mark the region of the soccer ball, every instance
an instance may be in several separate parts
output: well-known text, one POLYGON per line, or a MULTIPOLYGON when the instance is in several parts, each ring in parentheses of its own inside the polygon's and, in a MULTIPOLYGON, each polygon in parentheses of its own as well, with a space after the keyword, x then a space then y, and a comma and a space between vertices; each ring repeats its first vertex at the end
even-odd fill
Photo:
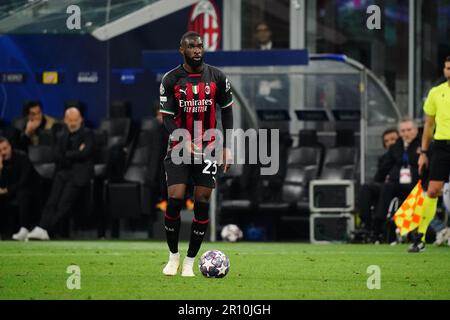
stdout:
POLYGON ((199 269, 203 276, 210 278, 221 278, 225 277, 228 273, 230 265, 229 258, 222 252, 218 250, 211 250, 204 253, 201 257, 199 261, 199 269))
POLYGON ((243 233, 241 229, 236 225, 232 224, 227 224, 221 231, 221 236, 223 240, 231 242, 235 242, 238 240, 243 238, 243 233))

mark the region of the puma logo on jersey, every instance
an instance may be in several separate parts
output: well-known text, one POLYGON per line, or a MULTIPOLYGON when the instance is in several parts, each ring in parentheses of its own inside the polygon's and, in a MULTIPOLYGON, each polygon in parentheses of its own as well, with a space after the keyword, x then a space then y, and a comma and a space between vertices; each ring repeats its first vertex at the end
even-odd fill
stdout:
POLYGON ((179 89, 179 91, 185 94, 186 96, 187 94, 187 89, 182 90, 184 89, 179 89))

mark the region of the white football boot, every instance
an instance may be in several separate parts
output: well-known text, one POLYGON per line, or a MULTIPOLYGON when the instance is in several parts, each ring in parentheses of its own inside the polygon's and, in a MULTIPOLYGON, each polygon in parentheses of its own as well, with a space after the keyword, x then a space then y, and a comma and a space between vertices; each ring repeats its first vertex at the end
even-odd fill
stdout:
POLYGON ((50 238, 47 231, 44 229, 38 226, 37 226, 29 233, 26 239, 29 240, 50 240, 50 238))
POLYGON ((23 227, 22 226, 18 232, 12 235, 12 239, 15 240, 20 241, 24 241, 26 240, 29 233, 29 230, 27 228, 23 227))
POLYGON ((164 268, 163 270, 163 274, 167 276, 174 276, 177 274, 180 262, 180 255, 181 254, 177 253, 176 254, 170 253, 168 262, 164 268))
POLYGON ((193 267, 195 260, 195 258, 186 257, 183 262, 182 273, 181 275, 184 277, 195 277, 195 275, 193 271, 193 267))

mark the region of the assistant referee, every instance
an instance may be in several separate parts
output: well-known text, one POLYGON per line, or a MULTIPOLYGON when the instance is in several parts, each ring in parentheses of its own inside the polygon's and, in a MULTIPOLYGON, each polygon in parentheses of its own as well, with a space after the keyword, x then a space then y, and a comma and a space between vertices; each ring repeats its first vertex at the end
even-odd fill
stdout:
POLYGON ((425 246, 425 237, 427 229, 433 219, 436 212, 438 198, 441 193, 445 182, 449 180, 450 168, 450 56, 445 59, 444 76, 448 81, 431 89, 424 106, 424 110, 426 117, 425 127, 422 139, 421 152, 418 163, 420 174, 426 166, 430 168, 429 179, 429 184, 423 205, 422 218, 418 230, 418 236, 413 245, 409 248, 409 252, 420 252, 424 250, 425 246), (433 150, 430 160, 428 157, 428 151, 433 135, 435 129, 433 150))

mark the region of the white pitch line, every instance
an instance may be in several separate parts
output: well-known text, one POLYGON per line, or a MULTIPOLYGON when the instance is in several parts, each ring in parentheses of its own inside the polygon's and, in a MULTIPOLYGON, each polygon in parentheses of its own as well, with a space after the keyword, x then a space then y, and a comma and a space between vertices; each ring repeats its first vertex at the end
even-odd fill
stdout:
POLYGON ((127 254, 117 253, 65 253, 61 254, 57 253, 30 253, 32 254, 24 253, 12 253, 10 254, 0 254, 0 257, 11 257, 20 256, 24 257, 35 256, 115 256, 132 255, 128 253, 127 254))

